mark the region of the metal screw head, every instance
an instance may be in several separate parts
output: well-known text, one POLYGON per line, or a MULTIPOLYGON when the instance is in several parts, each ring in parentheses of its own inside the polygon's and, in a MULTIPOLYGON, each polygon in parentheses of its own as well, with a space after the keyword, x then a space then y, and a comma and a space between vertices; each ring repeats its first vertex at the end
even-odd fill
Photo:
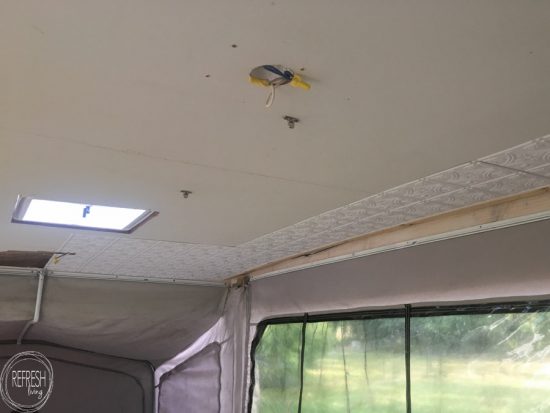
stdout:
POLYGON ((294 125, 299 122, 299 119, 288 115, 284 116, 283 119, 287 121, 289 128, 292 129, 296 126, 294 125))

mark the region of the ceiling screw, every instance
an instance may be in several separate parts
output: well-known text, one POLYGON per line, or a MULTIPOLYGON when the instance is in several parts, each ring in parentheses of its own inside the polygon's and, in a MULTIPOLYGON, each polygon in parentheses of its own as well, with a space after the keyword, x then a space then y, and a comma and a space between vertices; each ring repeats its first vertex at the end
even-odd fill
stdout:
POLYGON ((180 191, 182 194, 184 199, 187 199, 192 193, 192 191, 188 190, 182 190, 180 191))
POLYGON ((286 120, 290 129, 294 129, 295 125, 295 124, 299 122, 299 119, 288 115, 287 115, 282 118, 285 120, 286 120))

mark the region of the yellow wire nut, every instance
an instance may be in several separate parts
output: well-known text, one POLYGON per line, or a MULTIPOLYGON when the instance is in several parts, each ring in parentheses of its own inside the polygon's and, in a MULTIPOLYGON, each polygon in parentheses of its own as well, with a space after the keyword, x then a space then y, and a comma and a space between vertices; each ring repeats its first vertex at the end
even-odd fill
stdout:
POLYGON ((301 77, 295 74, 294 74, 293 78, 289 84, 294 87, 299 88, 306 90, 309 90, 311 87, 308 83, 302 80, 301 77))

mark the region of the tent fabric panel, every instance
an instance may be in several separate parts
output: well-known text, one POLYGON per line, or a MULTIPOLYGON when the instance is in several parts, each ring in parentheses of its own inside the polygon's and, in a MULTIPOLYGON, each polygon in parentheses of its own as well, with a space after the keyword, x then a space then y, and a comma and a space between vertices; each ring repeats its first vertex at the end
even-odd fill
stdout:
MULTIPOLYGON (((11 321, 22 321, 32 319, 34 314, 35 303, 38 283, 36 277, 32 276, 12 275, 0 274, 0 322, 11 321)), ((0 335, 3 330, 3 328, 0 328, 0 335)))
POLYGON ((249 311, 249 297, 248 288, 244 288, 233 288, 229 290, 225 303, 223 314, 216 324, 189 347, 173 358, 157 368, 155 372, 155 384, 159 384, 162 377, 199 353, 213 343, 219 343, 220 347, 221 379, 221 385, 219 397, 221 402, 220 413, 243 413, 248 356, 247 346, 249 311))
POLYGON ((393 306, 408 303, 423 303, 450 302, 505 297, 538 296, 550 293, 550 255, 547 250, 550 237, 550 221, 541 221, 398 250, 340 262, 257 280, 251 283, 252 305, 252 322, 256 323, 269 317, 317 312, 331 312, 381 306, 393 306))
POLYGON ((220 411, 221 371, 220 351, 221 347, 218 343, 212 343, 165 375, 160 379, 158 413, 216 413, 220 411))
POLYGON ((5 321, 0 323, 0 343, 3 342, 15 343, 16 340, 24 329, 27 322, 25 321, 5 321))
MULTIPOLYGON (((50 398, 41 412, 47 413, 76 411, 84 413, 100 412, 111 413, 154 413, 154 407, 153 372, 151 366, 143 362, 107 356, 76 350, 40 344, 30 345, 0 345, 0 369, 11 356, 23 351, 38 351, 45 355, 52 363, 54 375, 54 388, 50 398)), ((0 402, 0 413, 9 412, 4 404, 0 402)))
POLYGON ((150 361, 157 365, 173 356, 191 344, 217 321, 221 314, 220 304, 225 292, 225 288, 167 284, 110 281, 103 280, 76 279, 48 277, 45 286, 40 322, 34 325, 29 331, 26 338, 30 340, 51 342, 71 347, 112 355, 150 361))
POLYGON ((95 367, 76 364, 60 360, 50 359, 55 373, 55 389, 47 403, 40 413, 76 412, 83 413, 94 413, 98 412, 111 413, 132 413, 147 412, 142 391, 139 386, 131 377, 95 367))

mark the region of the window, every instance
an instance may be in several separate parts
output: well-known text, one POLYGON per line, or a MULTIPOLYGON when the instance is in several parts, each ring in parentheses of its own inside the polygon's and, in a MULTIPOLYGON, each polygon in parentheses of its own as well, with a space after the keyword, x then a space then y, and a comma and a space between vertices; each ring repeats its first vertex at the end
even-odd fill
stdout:
POLYGON ((137 227, 158 213, 150 210, 114 207, 38 199, 30 197, 19 197, 12 218, 12 223, 19 223, 87 229, 127 233, 133 232, 137 227))
POLYGON ((338 413, 371 412, 375 413, 406 412, 408 407, 415 413, 487 413, 550 412, 550 302, 491 305, 478 305, 455 307, 412 308, 410 312, 398 310, 271 320, 261 323, 253 345, 252 383, 250 390, 249 411, 253 413, 300 412, 338 413), (407 407, 407 382, 411 387, 411 403, 407 407), (410 359, 405 356, 409 347, 410 359))

